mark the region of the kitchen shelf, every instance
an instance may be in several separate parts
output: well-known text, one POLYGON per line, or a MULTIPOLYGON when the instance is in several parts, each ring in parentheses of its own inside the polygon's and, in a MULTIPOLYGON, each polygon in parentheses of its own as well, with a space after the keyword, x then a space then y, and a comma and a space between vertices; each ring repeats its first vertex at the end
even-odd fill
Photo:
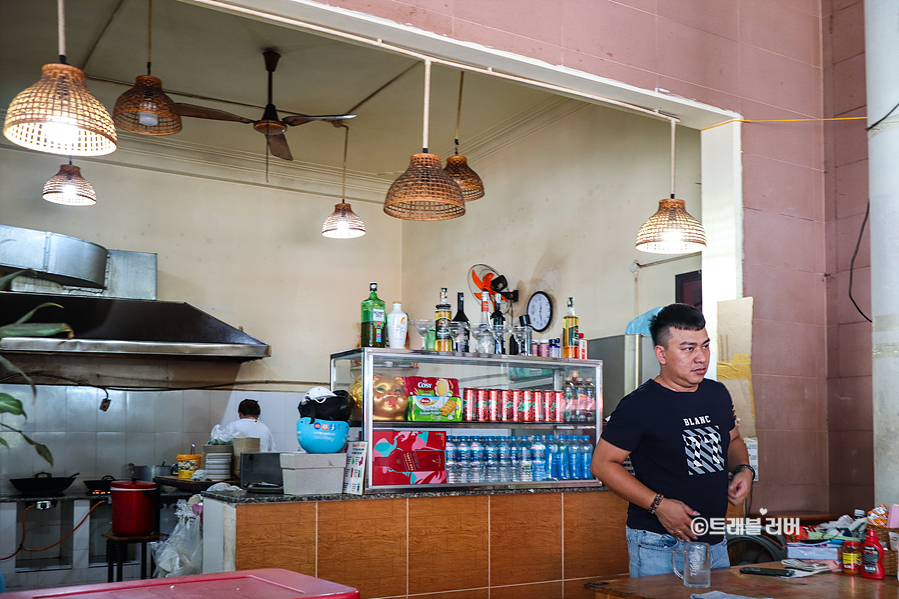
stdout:
MULTIPOLYGON (((601 430, 601 422, 595 418, 602 413, 601 361, 539 357, 378 348, 362 348, 331 354, 331 390, 348 390, 361 384, 361 440, 372 442, 376 431, 383 436, 383 431, 449 431, 460 429, 494 431, 493 436, 506 436, 521 431, 547 431, 551 434, 574 434, 587 435, 594 446, 601 430), (464 389, 563 390, 566 377, 572 377, 576 371, 582 379, 592 378, 596 388, 596 404, 592 418, 583 422, 462 421, 448 422, 373 420, 376 384, 397 387, 403 382, 396 377, 419 376, 458 380, 460 397, 464 395, 464 389)), ((553 480, 529 482, 496 481, 455 483, 433 482, 418 484, 385 484, 382 479, 376 482, 373 475, 374 455, 370 442, 365 467, 365 494, 382 493, 498 489, 522 490, 533 488, 569 488, 600 487, 597 480, 553 480)), ((418 480, 437 480, 441 477, 423 477, 418 480)))

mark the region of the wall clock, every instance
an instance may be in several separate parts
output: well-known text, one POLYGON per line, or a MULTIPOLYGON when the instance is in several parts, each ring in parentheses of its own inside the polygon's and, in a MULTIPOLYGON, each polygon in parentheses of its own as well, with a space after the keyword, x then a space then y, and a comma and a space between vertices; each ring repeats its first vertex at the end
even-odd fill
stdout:
POLYGON ((544 331, 548 328, 553 316, 553 303, 551 297, 543 291, 537 291, 530 296, 527 306, 527 313, 531 321, 532 328, 538 332, 544 331))

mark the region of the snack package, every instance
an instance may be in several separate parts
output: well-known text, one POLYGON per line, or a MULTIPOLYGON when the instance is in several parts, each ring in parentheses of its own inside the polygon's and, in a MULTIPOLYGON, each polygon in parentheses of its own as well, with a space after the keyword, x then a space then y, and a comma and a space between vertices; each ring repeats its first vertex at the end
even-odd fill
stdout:
POLYGON ((879 527, 886 527, 888 516, 888 509, 885 504, 881 504, 867 513, 867 522, 868 526, 879 527))
POLYGON ((409 421, 444 422, 458 422, 462 420, 462 403, 460 396, 458 379, 450 378, 424 377, 411 376, 404 377, 403 388, 409 399, 409 421))

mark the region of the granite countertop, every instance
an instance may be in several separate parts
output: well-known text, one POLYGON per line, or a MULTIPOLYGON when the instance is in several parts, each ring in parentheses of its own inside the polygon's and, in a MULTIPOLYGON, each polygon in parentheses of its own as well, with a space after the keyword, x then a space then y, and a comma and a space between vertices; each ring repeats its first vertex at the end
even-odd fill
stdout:
MULTIPOLYGON (((111 496, 107 494, 97 495, 86 493, 65 493, 61 495, 32 496, 28 495, 22 495, 17 493, 11 494, 0 494, 0 503, 20 502, 25 503, 40 501, 65 501, 88 500, 100 500, 107 501, 111 496)), ((193 493, 182 491, 176 491, 172 492, 161 492, 162 499, 171 498, 187 498, 192 497, 193 493)))
POLYGON ((244 490, 234 491, 206 492, 201 493, 202 497, 233 504, 249 504, 316 501, 328 501, 436 497, 526 494, 572 492, 585 492, 608 491, 606 486, 578 486, 576 487, 526 488, 510 489, 488 489, 468 490, 446 489, 442 490, 355 495, 350 494, 294 495, 259 493, 252 493, 244 490))

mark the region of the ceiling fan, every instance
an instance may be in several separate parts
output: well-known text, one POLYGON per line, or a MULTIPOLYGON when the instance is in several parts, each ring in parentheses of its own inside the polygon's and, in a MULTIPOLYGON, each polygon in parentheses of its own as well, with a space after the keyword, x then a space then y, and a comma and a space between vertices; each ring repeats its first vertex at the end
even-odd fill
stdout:
POLYGON ((293 160, 288 143, 284 134, 288 126, 298 126, 314 121, 327 121, 336 124, 343 120, 355 118, 355 114, 339 115, 299 115, 289 116, 279 119, 277 111, 272 99, 272 88, 273 74, 277 67, 281 55, 273 50, 269 49, 263 52, 266 70, 268 71, 268 100, 262 117, 258 120, 254 120, 221 110, 183 103, 175 103, 179 116, 246 123, 252 124, 254 129, 266 136, 268 149, 272 155, 287 160, 293 160))

